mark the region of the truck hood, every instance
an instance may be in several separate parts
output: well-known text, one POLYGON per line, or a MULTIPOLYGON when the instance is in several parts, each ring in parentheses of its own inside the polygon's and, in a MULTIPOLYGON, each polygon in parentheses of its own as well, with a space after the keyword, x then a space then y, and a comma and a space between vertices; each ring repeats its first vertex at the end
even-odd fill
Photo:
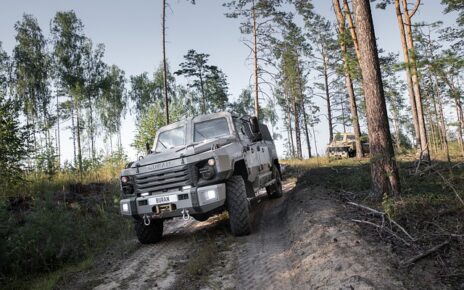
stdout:
POLYGON ((153 153, 149 154, 142 159, 137 161, 133 163, 131 167, 139 167, 161 162, 173 160, 201 153, 218 148, 231 142, 236 140, 236 138, 232 136, 222 138, 207 140, 203 142, 195 144, 191 144, 183 146, 172 148, 163 152, 157 153, 153 153))

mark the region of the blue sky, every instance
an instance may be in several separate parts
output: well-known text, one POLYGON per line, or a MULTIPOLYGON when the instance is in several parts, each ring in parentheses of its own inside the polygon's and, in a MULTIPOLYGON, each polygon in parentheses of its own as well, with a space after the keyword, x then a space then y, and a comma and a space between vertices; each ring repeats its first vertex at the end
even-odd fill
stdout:
MULTIPOLYGON (((17 0, 11 1, 1 0, 0 21, 0 40, 5 50, 10 54, 15 44, 13 25, 21 18, 23 13, 33 14, 37 18, 44 33, 48 35, 50 21, 57 11, 74 10, 85 26, 85 33, 96 43, 104 43, 106 47, 105 61, 109 64, 116 64, 126 72, 126 76, 147 72, 152 73, 161 61, 161 0, 134 0, 130 1, 116 0, 17 0)), ((243 88, 249 85, 252 66, 246 61, 249 51, 241 41, 244 36, 239 33, 239 20, 225 18, 226 8, 222 7, 223 1, 209 0, 197 0, 197 5, 192 5, 186 0, 167 0, 170 5, 167 14, 167 55, 172 69, 176 69, 189 48, 210 54, 210 63, 219 66, 229 78, 231 99, 235 99, 243 88)), ((379 46, 389 52, 400 52, 401 48, 398 29, 393 7, 389 7, 384 11, 373 9, 375 26, 379 46)), ((430 22, 440 20, 449 26, 455 22, 455 15, 442 15, 442 7, 439 0, 424 0, 414 20, 430 22)), ((130 158, 135 158, 135 151, 130 148, 135 131, 134 118, 128 114, 123 122, 123 144, 130 158)), ((331 5, 332 0, 314 0, 315 10, 331 20, 335 20, 331 5)), ((321 124, 316 127, 317 139, 319 151, 325 147, 328 137, 326 120, 322 119, 321 124)), ((69 132, 63 133, 62 152, 65 158, 72 159, 72 149, 69 132)), ((283 148, 279 141, 278 148, 281 153, 283 148)), ((100 146, 105 146, 100 141, 100 146)))

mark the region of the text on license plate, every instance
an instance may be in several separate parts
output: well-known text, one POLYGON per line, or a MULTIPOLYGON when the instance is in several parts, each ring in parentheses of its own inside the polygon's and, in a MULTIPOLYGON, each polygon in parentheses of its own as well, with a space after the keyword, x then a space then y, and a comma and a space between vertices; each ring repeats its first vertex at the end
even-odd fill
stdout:
POLYGON ((148 202, 150 204, 148 205, 162 204, 176 202, 178 201, 177 195, 166 195, 168 196, 164 196, 154 197, 150 198, 148 202))

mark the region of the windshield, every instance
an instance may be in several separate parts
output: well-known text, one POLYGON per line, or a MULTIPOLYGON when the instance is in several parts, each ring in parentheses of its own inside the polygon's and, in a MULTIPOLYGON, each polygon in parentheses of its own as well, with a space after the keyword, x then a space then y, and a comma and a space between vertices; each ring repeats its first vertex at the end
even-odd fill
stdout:
POLYGON ((194 142, 201 142, 208 139, 229 136, 230 134, 228 123, 225 118, 219 118, 201 122, 199 122, 194 124, 194 142))
POLYGON ((182 126, 177 128, 165 131, 159 134, 157 143, 155 149, 156 147, 155 152, 161 152, 178 146, 185 145, 185 126, 182 126))
POLYGON ((337 134, 334 139, 336 140, 334 141, 343 141, 343 135, 339 134, 337 134))

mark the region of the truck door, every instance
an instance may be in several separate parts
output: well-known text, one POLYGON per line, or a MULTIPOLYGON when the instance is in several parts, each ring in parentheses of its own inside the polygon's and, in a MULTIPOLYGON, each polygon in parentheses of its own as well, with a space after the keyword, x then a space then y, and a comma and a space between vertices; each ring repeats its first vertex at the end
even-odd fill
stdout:
POLYGON ((254 181, 257 177, 260 171, 260 160, 258 146, 257 142, 252 142, 250 136, 251 138, 251 133, 249 125, 245 120, 235 119, 234 123, 240 139, 243 146, 243 152, 245 161, 249 170, 248 177, 249 181, 254 181))

